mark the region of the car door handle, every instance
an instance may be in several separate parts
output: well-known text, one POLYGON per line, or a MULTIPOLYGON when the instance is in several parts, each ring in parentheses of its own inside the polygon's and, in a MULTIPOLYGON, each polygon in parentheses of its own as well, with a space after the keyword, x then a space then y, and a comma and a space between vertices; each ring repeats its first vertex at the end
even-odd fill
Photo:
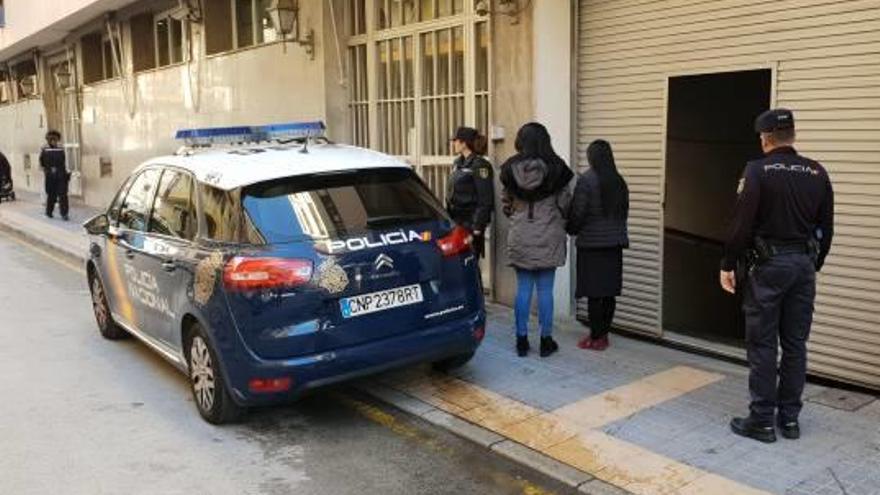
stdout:
POLYGON ((177 269, 177 265, 175 261, 171 260, 166 260, 168 261, 164 261, 161 265, 163 270, 167 272, 172 272, 176 270, 177 269))

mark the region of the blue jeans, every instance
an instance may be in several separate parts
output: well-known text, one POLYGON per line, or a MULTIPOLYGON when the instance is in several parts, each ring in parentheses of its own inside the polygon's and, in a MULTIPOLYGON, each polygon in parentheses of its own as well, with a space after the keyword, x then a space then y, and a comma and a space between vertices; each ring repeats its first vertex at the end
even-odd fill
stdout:
POLYGON ((542 336, 551 336, 553 327, 553 291, 556 268, 551 269, 533 270, 516 269, 517 279, 517 293, 515 303, 516 334, 520 337, 527 336, 533 289, 537 285, 538 301, 538 312, 542 336))

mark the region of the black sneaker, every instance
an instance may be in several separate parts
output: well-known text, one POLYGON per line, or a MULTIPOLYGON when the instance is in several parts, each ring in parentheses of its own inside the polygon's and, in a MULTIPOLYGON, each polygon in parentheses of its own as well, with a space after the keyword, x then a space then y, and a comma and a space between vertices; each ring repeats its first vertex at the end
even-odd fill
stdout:
POLYGON ((45 216, 50 219, 53 219, 54 217, 54 215, 50 213, 45 213, 45 216))
POLYGON ((782 435, 785 439, 795 440, 800 438, 800 431, 799 424, 797 420, 791 421, 786 421, 780 420, 778 424, 782 435))
POLYGON ((528 353, 530 349, 530 345, 527 337, 517 337, 516 347, 517 351, 517 355, 520 357, 525 357, 528 353))
POLYGON ((772 425, 768 426, 759 423, 750 417, 744 418, 733 418, 730 424, 732 431, 738 435, 756 440, 766 443, 772 443, 777 441, 775 430, 772 425))
POLYGON ((66 222, 67 221, 69 221, 69 216, 67 215, 62 215, 62 220, 66 222))
POLYGON ((547 357, 554 353, 558 351, 559 345, 552 339, 554 338, 547 336, 549 337, 541 337, 540 348, 540 357, 547 357))

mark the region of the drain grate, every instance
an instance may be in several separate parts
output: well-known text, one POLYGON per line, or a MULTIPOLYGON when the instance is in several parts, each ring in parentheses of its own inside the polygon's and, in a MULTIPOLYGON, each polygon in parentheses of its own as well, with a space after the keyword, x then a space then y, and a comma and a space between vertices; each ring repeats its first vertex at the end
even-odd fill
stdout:
POLYGON ((872 395, 851 391, 836 389, 828 389, 816 395, 810 397, 805 401, 827 406, 835 409, 853 412, 869 404, 878 398, 872 395))

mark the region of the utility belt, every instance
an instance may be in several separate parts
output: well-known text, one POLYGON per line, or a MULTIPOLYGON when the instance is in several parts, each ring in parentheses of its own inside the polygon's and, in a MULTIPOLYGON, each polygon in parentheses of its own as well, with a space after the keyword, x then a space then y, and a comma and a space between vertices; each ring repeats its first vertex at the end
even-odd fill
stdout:
POLYGON ((781 243, 768 241, 760 237, 756 237, 752 248, 746 250, 743 257, 738 262, 737 272, 743 280, 751 274, 759 267, 777 256, 792 254, 805 254, 810 257, 814 265, 818 264, 819 253, 820 248, 818 240, 812 239, 802 242, 797 242, 781 243))

